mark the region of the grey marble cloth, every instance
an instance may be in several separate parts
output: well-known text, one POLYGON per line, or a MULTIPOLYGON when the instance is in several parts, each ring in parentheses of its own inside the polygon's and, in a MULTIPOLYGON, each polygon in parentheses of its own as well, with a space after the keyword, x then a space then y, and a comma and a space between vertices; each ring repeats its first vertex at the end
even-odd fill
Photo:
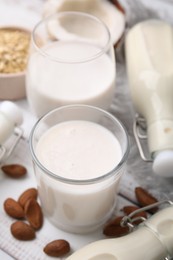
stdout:
POLYGON ((136 23, 143 20, 153 18, 157 18, 162 19, 173 24, 173 1, 171 0, 119 0, 119 1, 124 8, 126 12, 126 20, 129 27, 133 26, 136 23))

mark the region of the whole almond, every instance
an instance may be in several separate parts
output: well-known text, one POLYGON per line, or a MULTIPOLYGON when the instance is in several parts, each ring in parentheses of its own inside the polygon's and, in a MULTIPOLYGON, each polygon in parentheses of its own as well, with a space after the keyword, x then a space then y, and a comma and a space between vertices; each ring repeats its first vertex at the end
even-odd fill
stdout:
POLYGON ((103 230, 103 234, 110 237, 119 237, 129 233, 129 228, 127 227, 122 227, 120 224, 123 217, 124 216, 120 216, 116 217, 116 218, 112 220, 107 223, 103 230))
MULTIPOLYGON (((123 212, 127 215, 128 215, 137 210, 141 208, 131 205, 123 207, 123 212)), ((147 213, 145 211, 141 211, 141 212, 135 214, 132 218, 132 219, 135 218, 139 217, 139 218, 141 217, 147 219, 147 213)), ((136 219, 133 223, 137 225, 141 223, 143 220, 141 219, 137 220, 136 219)))
MULTIPOLYGON (((141 207, 142 205, 142 207, 150 205, 159 201, 147 191, 141 187, 136 187, 135 190, 135 194, 138 201, 141 207)), ((148 211, 152 213, 155 213, 158 209, 158 207, 154 207, 156 208, 153 208, 149 210, 148 211)))
POLYGON ((63 256, 68 253, 70 252, 70 245, 68 241, 61 239, 57 240, 55 240, 49 243, 45 246, 43 250, 46 254, 50 256, 59 257, 63 256))
POLYGON ((33 228, 31 226, 24 222, 20 221, 18 221, 14 222, 11 226, 11 232, 12 234, 16 239, 25 241, 34 239, 35 237, 35 232, 33 228))
POLYGON ((24 210, 23 209, 19 203, 13 199, 11 198, 9 198, 5 200, 4 203, 4 209, 7 214, 12 217, 18 219, 24 218, 25 216, 24 210))
POLYGON ((43 215, 42 210, 38 202, 34 199, 29 199, 26 203, 24 208, 25 216, 27 220, 34 229, 37 230, 41 228, 43 224, 43 215))
POLYGON ((20 178, 24 176, 25 174, 26 176, 27 171, 25 167, 19 164, 10 164, 8 165, 3 165, 1 168, 3 172, 7 175, 12 178, 20 178))
POLYGON ((20 195, 20 196, 18 200, 19 204, 24 208, 26 202, 30 199, 35 199, 36 201, 38 194, 38 192, 36 188, 30 188, 26 190, 20 195))

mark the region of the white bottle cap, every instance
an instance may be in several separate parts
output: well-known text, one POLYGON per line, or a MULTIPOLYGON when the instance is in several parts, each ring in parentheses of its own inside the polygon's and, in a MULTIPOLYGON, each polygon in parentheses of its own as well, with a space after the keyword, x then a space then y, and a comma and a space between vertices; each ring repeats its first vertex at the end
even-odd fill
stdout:
POLYGON ((173 150, 166 150, 164 151, 158 152, 155 156, 153 163, 153 171, 158 175, 164 177, 173 177, 173 150))
POLYGON ((18 106, 14 103, 10 101, 3 101, 0 105, 0 111, 2 111, 10 121, 14 122, 15 127, 16 126, 21 125, 23 121, 23 117, 22 112, 18 106))

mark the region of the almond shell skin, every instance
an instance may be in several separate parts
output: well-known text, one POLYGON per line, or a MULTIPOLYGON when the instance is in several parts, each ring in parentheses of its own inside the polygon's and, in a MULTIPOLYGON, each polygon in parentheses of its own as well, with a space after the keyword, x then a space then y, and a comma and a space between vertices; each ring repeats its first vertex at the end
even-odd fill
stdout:
POLYGON ((42 210, 38 202, 34 199, 29 199, 26 203, 24 208, 25 216, 27 220, 34 229, 37 230, 41 228, 43 224, 43 215, 42 210))
POLYGON ((5 200, 4 205, 4 209, 5 211, 10 217, 18 219, 21 219, 25 217, 25 214, 23 209, 19 203, 13 199, 11 198, 9 198, 5 200))
POLYGON ((23 208, 24 208, 25 205, 28 200, 33 198, 34 199, 36 200, 38 196, 38 192, 36 188, 30 188, 26 190, 20 195, 20 198, 19 196, 18 201, 23 208))
POLYGON ((26 223, 22 221, 18 221, 14 222, 11 226, 11 234, 17 239, 23 241, 33 240, 35 237, 35 231, 31 226, 26 223))
POLYGON ((26 175, 27 171, 27 170, 23 165, 17 164, 11 164, 7 165, 3 165, 1 168, 4 173, 8 176, 15 179, 20 178, 26 175))
POLYGON ((55 240, 49 243, 45 246, 43 250, 46 254, 50 256, 59 257, 63 256, 68 253, 70 252, 70 245, 68 241, 61 239, 57 240, 55 240))

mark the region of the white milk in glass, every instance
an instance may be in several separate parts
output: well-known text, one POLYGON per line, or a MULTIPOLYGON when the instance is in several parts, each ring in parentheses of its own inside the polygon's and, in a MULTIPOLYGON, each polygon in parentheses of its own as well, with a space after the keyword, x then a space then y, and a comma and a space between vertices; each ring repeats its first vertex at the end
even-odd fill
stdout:
POLYGON ((27 75, 26 77, 27 93, 28 99, 31 106, 37 115, 40 116, 53 109, 60 106, 70 104, 84 104, 93 105, 108 110, 113 99, 115 84, 115 65, 114 60, 111 59, 110 56, 96 46, 89 43, 71 41, 67 42, 59 41, 46 46, 38 51, 31 54, 28 65, 27 75), (79 62, 73 62, 77 60, 79 62))
POLYGON ((46 215, 56 226, 71 232, 88 232, 94 230, 108 219, 112 213, 115 207, 117 192, 121 173, 114 174, 110 177, 105 179, 100 177, 114 170, 122 158, 122 150, 119 142, 115 136, 108 130, 104 127, 94 122, 79 120, 73 120, 60 123, 52 127, 41 136, 36 147, 36 156, 42 165, 51 172, 55 174, 55 179, 46 174, 39 168, 35 167, 40 198, 46 215), (75 181, 72 183, 66 183, 56 178, 56 176, 75 181), (83 184, 77 182, 86 180, 91 180, 90 184, 83 184), (96 182, 91 181, 95 178, 101 178, 96 182))

